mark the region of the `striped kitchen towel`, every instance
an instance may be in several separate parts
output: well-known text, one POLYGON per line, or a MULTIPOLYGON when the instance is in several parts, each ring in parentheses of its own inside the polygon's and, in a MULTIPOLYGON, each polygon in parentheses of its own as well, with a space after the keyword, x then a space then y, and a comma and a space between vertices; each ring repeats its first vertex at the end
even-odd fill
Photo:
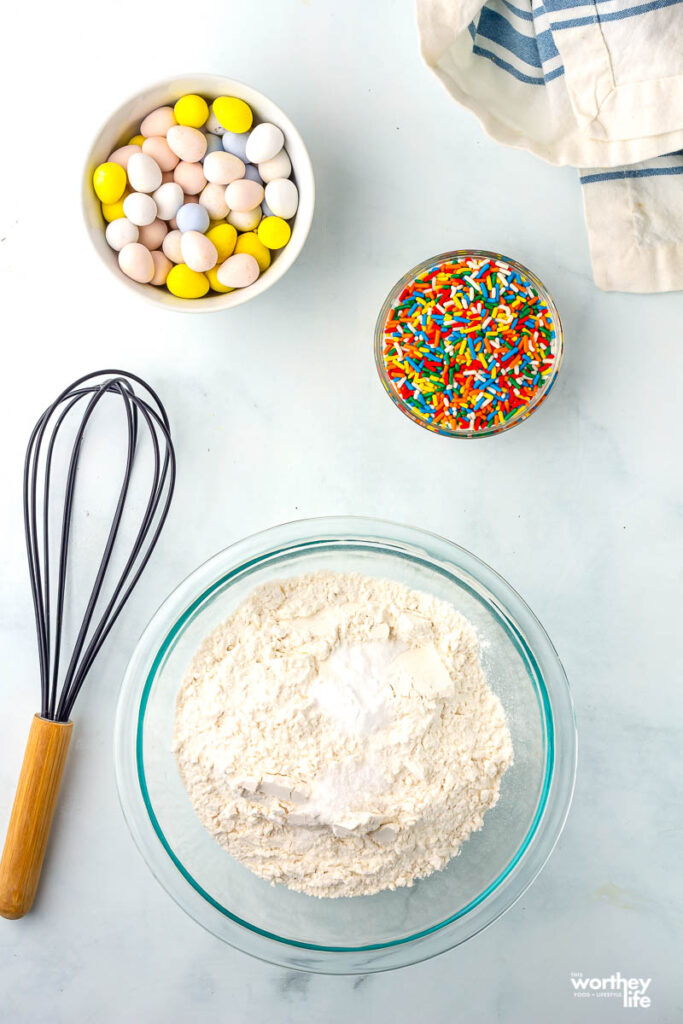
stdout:
POLYGON ((579 167, 595 283, 604 290, 665 291, 683 287, 683 0, 485 0, 416 0, 422 55, 454 97, 478 116, 488 134, 502 143, 528 149, 548 162, 579 167))

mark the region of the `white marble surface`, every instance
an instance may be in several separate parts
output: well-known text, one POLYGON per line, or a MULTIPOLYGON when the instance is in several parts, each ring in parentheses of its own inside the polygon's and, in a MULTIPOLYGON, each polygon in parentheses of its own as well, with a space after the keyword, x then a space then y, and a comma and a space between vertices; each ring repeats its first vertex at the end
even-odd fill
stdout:
POLYGON ((21 463, 29 426, 58 389, 83 372, 111 363, 139 372, 159 388, 173 419, 180 469, 177 497, 160 549, 77 706, 75 740, 39 898, 32 914, 20 923, 0 921, 1 1021, 56 1022, 344 1021, 613 1022, 625 1013, 616 1000, 579 1001, 571 995, 569 972, 650 976, 653 1007, 641 1016, 660 1023, 681 1020, 681 577, 681 296, 601 295, 592 284, 576 173, 494 145, 420 64, 411 4, 387 1, 277 0, 144 4, 123 0, 114 7, 16 4, 2 15, 5 41, 2 224, 3 377, 1 472, 0 652, 3 660, 0 825, 4 830, 38 683, 21 522, 21 463), (465 946, 419 967, 383 976, 338 979, 294 974, 248 959, 202 931, 161 891, 135 849, 118 808, 111 753, 113 715, 124 666, 142 626, 163 596, 202 559, 245 534, 291 518, 333 513, 368 513, 421 525, 455 539, 494 566, 521 592, 546 626, 566 665, 579 713, 580 763, 574 807, 560 844, 538 881, 503 919, 465 946), (248 81, 271 96, 293 117, 309 146, 319 185, 317 213, 308 246, 286 279, 257 302, 208 318, 161 313, 129 295, 94 262, 79 221, 80 158, 96 126, 123 96, 156 79, 184 70, 209 70, 248 81), (472 444, 447 441, 418 430, 394 410, 376 379, 372 359, 373 322, 387 289, 404 270, 425 256, 462 245, 499 249, 536 268, 556 297, 566 328, 566 361, 559 384, 543 411, 508 436, 472 444))

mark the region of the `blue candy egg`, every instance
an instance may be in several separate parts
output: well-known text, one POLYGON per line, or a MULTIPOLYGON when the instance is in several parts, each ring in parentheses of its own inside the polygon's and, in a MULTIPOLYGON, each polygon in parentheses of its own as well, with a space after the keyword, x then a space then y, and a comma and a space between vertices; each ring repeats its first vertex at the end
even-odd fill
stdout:
POLYGON ((224 150, 238 157, 246 163, 247 162, 246 153, 246 143, 250 133, 238 133, 227 131, 222 135, 222 143, 224 150))
POLYGON ((270 208, 264 199, 261 206, 264 217, 276 216, 270 208))
POLYGON ((180 207, 176 215, 176 221, 178 229, 182 232, 191 230, 203 233, 208 229, 210 221, 209 214, 206 208, 202 205, 198 203, 187 203, 180 207))
POLYGON ((263 182, 256 165, 247 162, 244 177, 245 178, 256 182, 259 184, 263 184, 263 182))
MULTIPOLYGON (((206 134, 207 145, 206 154, 216 151, 222 150, 222 142, 221 137, 210 133, 206 134)), ((202 164, 204 159, 202 158, 202 164)))

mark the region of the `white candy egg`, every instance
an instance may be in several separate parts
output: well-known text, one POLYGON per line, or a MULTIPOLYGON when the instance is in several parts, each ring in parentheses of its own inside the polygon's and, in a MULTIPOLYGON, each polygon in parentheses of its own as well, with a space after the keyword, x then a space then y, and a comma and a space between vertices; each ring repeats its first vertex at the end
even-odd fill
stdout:
POLYGON ((206 236, 197 231, 190 230, 182 233, 181 244, 181 249, 183 260, 190 269, 199 272, 210 270, 216 265, 218 255, 216 247, 206 236))
POLYGON ((205 207, 211 219, 216 220, 220 220, 226 217, 228 213, 228 208, 225 197, 225 189, 224 185, 213 183, 208 183, 202 191, 199 197, 199 204, 205 207))
POLYGON ((261 163, 258 166, 259 173, 262 179, 266 184, 279 178, 288 178, 292 170, 291 162, 285 149, 283 147, 278 154, 269 160, 261 163))
POLYGON ((136 192, 150 193, 159 188, 162 183, 162 170, 154 159, 147 154, 142 152, 131 155, 128 161, 127 174, 131 186, 136 192))
POLYGON ((221 136, 225 133, 226 129, 221 125, 213 111, 213 106, 211 106, 209 116, 204 126, 208 132, 216 135, 221 136))
POLYGON ((120 268, 128 277, 137 282, 144 284, 151 282, 155 272, 155 266, 152 255, 145 246, 137 242, 131 242, 124 246, 119 253, 118 260, 120 268))
POLYGON ((243 178, 246 169, 243 161, 230 153, 222 151, 215 151, 206 155, 203 164, 203 172, 208 182, 226 185, 235 180, 243 178))
POLYGON ((110 247, 118 252, 126 245, 138 241, 139 233, 139 228, 125 217, 112 220, 107 226, 105 234, 106 240, 110 247))
POLYGON ((270 160, 281 150, 284 144, 284 135, 279 127, 264 121, 252 130, 246 143, 246 154, 249 162, 257 164, 270 160))
POLYGON ((178 210, 184 203, 184 195, 182 187, 174 182, 165 182, 153 194, 153 198, 157 205, 158 214, 159 218, 167 221, 174 218, 178 210))
POLYGON ((237 231, 242 232, 253 231, 258 225, 262 218, 262 212, 260 206, 250 211, 230 211, 227 218, 227 222, 236 228, 237 231))
POLYGON ((252 210, 260 205, 264 197, 264 190, 262 185, 249 179, 240 179, 227 185, 225 193, 226 202, 231 211, 244 212, 252 210))
POLYGON ((217 280, 226 287, 239 288, 247 287, 258 278, 260 271, 257 261, 250 253, 241 253, 230 256, 217 270, 217 280))
POLYGON ((124 215, 135 225, 140 226, 151 224, 157 218, 157 208, 155 200, 150 195, 143 193, 133 192, 124 199, 123 206, 124 215))
POLYGON ((164 238, 162 245, 162 251, 172 262, 177 264, 183 262, 182 250, 181 246, 182 232, 178 229, 173 229, 164 238))
POLYGON ((265 201, 273 214, 287 220, 295 215, 298 205, 298 191, 294 182, 285 178, 280 178, 267 183, 265 190, 265 201))

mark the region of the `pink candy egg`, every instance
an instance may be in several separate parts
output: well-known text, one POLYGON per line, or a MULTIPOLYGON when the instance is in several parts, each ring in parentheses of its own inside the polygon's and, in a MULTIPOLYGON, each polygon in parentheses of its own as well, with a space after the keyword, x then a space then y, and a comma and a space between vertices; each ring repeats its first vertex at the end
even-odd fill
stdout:
POLYGON ((172 263, 182 263, 183 259, 181 245, 182 233, 177 229, 172 229, 165 237, 162 244, 162 251, 172 263))
POLYGON ((207 183, 201 163, 181 161, 173 171, 174 181, 180 185, 185 193, 191 195, 196 195, 200 193, 207 183))
POLYGON ((139 227, 139 234, 138 241, 151 251, 158 250, 161 246, 168 231, 166 223, 160 219, 156 219, 150 224, 139 227))
POLYGON ((241 288, 249 286, 259 277, 260 270, 256 259, 248 253, 241 253, 230 256, 217 270, 217 280, 226 287, 241 288))
POLYGON ((168 172, 173 170, 179 162, 179 158, 170 148, 165 138, 160 136, 154 136, 145 139, 142 148, 143 153, 153 158, 163 172, 168 172))
POLYGON ((212 220, 220 220, 226 217, 228 213, 228 207, 225 198, 225 186, 214 183, 208 183, 202 191, 199 197, 199 203, 206 208, 212 220))
POLYGON ((149 283, 156 286, 164 285, 173 264, 161 251, 155 251, 151 253, 154 264, 154 275, 149 283))
POLYGON ((190 230, 182 233, 181 248, 183 260, 191 270, 202 272, 212 269, 217 263, 217 250, 214 244, 203 234, 197 231, 190 230))
POLYGON ((131 242, 124 246, 119 253, 118 258, 119 266, 123 273, 134 281, 145 284, 151 281, 155 273, 155 265, 151 253, 145 246, 138 242, 131 242))
POLYGON ((207 147, 207 143, 205 135, 197 129, 182 125, 175 125, 167 131, 167 141, 172 151, 183 161, 191 163, 199 161, 204 157, 207 147))
POLYGON ((177 124, 175 116, 172 107, 166 106, 156 109, 146 116, 143 120, 140 126, 140 133, 146 138, 153 136, 165 136, 170 128, 177 124))
POLYGON ((249 179, 242 179, 229 183, 226 188, 226 201, 229 209, 239 212, 248 212, 259 206, 264 199, 264 189, 262 185, 249 179))
POLYGON ((141 152, 140 147, 136 145, 126 145, 115 150, 108 158, 108 162, 118 163, 125 170, 127 170, 129 158, 134 154, 137 154, 141 152))

